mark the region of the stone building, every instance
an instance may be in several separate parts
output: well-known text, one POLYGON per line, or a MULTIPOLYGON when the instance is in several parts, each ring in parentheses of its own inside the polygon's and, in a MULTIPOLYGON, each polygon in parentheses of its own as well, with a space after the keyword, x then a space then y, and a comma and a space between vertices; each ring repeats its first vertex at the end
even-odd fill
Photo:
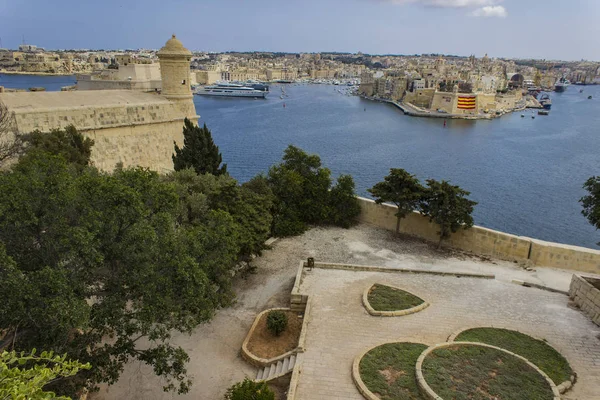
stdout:
POLYGON ((107 90, 60 92, 28 92, 0 93, 0 99, 15 115, 15 124, 18 132, 27 133, 36 130, 47 132, 53 129, 73 125, 86 136, 94 140, 95 144, 92 150, 92 161, 99 169, 111 171, 118 162, 126 166, 142 166, 161 172, 173 170, 172 156, 175 142, 182 146, 183 138, 183 121, 186 117, 197 123, 198 117, 193 102, 190 84, 190 68, 191 52, 173 35, 158 52, 162 81, 162 94, 157 94, 123 90, 107 90))

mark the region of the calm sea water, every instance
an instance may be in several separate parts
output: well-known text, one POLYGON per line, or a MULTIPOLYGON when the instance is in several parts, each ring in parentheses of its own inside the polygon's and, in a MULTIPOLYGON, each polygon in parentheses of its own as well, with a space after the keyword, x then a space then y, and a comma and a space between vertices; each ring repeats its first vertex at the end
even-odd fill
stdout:
POLYGON ((324 165, 330 168, 334 175, 350 174, 354 177, 359 195, 368 196, 366 189, 378 182, 393 168, 403 168, 423 179, 431 178, 449 180, 471 192, 471 198, 479 202, 474 212, 475 224, 519 235, 595 248, 600 236, 581 214, 580 198, 585 194, 581 186, 591 175, 600 175, 600 87, 571 87, 563 94, 551 94, 554 106, 549 117, 542 117, 527 110, 525 119, 518 113, 490 121, 449 121, 444 129, 442 120, 408 117, 393 106, 339 94, 337 86, 286 86, 287 98, 280 99, 281 90, 278 85, 272 85, 268 100, 230 99, 195 96, 196 111, 211 130, 231 174, 242 182, 280 161, 284 149, 291 143, 320 156, 324 165))
MULTIPOLYGON (((202 96, 194 97, 197 112, 211 130, 231 174, 240 181, 245 181, 280 161, 284 149, 291 143, 320 156, 324 165, 330 168, 334 175, 350 174, 354 177, 359 195, 368 197, 367 189, 379 181, 393 168, 403 168, 423 179, 446 179, 470 191, 471 198, 479 202, 474 212, 475 224, 519 235, 595 248, 600 235, 581 214, 580 197, 586 194, 581 187, 588 177, 600 174, 600 87, 571 87, 563 94, 552 93, 553 108, 549 117, 543 117, 526 110, 524 119, 518 112, 492 121, 449 121, 444 129, 442 120, 408 117, 391 105, 369 101, 338 93, 344 87, 319 85, 284 85, 288 96, 280 100, 281 90, 279 85, 271 85, 271 95, 265 100, 213 98, 202 96)), ((0 85, 15 87, 45 86, 49 90, 60 90, 60 86, 74 85, 74 77, 0 75, 0 85)))
POLYGON ((47 91, 60 91, 61 87, 75 85, 76 80, 74 75, 56 76, 26 75, 14 75, 0 74, 0 86, 3 86, 7 88, 20 89, 27 89, 31 87, 45 87, 47 91))

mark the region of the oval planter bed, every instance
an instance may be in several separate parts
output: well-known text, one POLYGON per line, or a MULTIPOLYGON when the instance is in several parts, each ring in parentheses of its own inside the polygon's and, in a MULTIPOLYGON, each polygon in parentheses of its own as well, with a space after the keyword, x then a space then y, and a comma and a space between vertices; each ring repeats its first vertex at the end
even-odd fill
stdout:
POLYGON ((425 397, 434 400, 467 399, 481 400, 498 398, 504 400, 560 400, 560 395, 554 383, 542 370, 526 359, 507 350, 481 343, 457 342, 451 342, 430 347, 421 354, 417 362, 416 370, 418 386, 425 397))
POLYGON ((363 303, 369 314, 376 316, 400 316, 412 314, 421 311, 430 305, 419 297, 401 289, 395 287, 379 284, 374 284, 365 290, 363 294, 363 303))
POLYGON ((453 341, 483 343, 502 348, 519 355, 527 359, 543 371, 558 387, 560 392, 564 392, 571 386, 575 379, 575 375, 567 360, 556 350, 544 341, 532 337, 517 331, 497 328, 482 327, 464 330, 452 337, 453 341))
POLYGON ((354 382, 361 393, 367 400, 423 400, 418 388, 415 375, 417 358, 428 347, 422 344, 403 342, 382 344, 368 350, 357 357, 354 362, 352 374, 354 382))
POLYGON ((247 361, 254 365, 259 367, 267 365, 298 352, 298 346, 304 318, 299 313, 292 311, 288 308, 279 308, 262 311, 256 318, 242 346, 242 354, 247 361), (278 336, 273 335, 267 328, 266 320, 267 316, 270 311, 281 311, 287 315, 288 321, 286 329, 278 336))

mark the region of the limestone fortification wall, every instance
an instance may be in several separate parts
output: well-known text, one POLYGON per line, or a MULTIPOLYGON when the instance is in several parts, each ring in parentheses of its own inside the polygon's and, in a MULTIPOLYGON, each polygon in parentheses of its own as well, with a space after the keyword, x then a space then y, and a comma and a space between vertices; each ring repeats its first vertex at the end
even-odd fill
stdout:
MULTIPOLYGON (((586 248, 542 241, 525 237, 517 236, 477 226, 470 229, 460 230, 444 241, 444 245, 482 255, 486 255, 503 260, 524 262, 529 261, 535 265, 600 274, 600 251, 586 248)), ((360 222, 371 224, 394 232, 396 227, 395 207, 387 204, 377 205, 374 201, 364 198, 359 198, 362 211, 360 217, 360 222)), ((401 221, 400 232, 431 241, 438 242, 438 226, 416 211, 401 221)))
POLYGON ((173 169, 171 157, 174 151, 174 142, 181 146, 183 141, 183 121, 186 116, 195 122, 198 118, 192 101, 170 101, 161 96, 146 93, 127 91, 92 91, 88 92, 6 93, 0 97, 15 113, 18 132, 27 133, 37 130, 44 132, 73 125, 86 136, 94 139, 95 144, 92 150, 92 163, 102 170, 111 171, 118 162, 126 166, 138 166, 147 167, 160 172, 165 172, 173 169), (57 104, 52 106, 54 99, 57 104))

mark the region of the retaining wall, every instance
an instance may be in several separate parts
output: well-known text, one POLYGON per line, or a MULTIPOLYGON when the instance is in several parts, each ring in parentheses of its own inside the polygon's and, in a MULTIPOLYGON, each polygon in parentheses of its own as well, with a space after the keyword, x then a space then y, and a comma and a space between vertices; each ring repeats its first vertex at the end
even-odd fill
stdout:
POLYGON ((569 295, 585 314, 589 316, 595 324, 600 325, 600 290, 593 286, 588 280, 600 282, 600 279, 588 278, 582 277, 577 275, 573 275, 569 291, 569 295))
MULTIPOLYGON (((529 261, 535 265, 600 274, 600 251, 586 248, 542 241, 525 237, 518 236, 477 226, 465 230, 461 229, 443 242, 443 245, 508 261, 529 261)), ((360 222, 374 225, 394 232, 396 228, 396 206, 384 204, 378 205, 372 200, 364 198, 359 198, 362 211, 359 218, 360 222)), ((439 229, 437 224, 429 222, 428 218, 416 211, 402 220, 400 226, 400 232, 437 243, 439 229)))

